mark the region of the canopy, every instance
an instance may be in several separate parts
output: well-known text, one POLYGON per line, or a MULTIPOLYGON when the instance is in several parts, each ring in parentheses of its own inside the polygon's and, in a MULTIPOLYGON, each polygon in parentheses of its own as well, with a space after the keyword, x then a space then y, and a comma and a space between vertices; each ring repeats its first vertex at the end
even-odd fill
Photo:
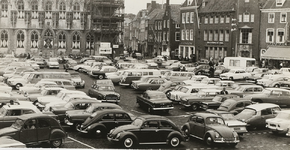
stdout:
POLYGON ((269 47, 267 51, 262 55, 261 56, 262 59, 267 59, 282 60, 290 60, 290 47, 269 47))

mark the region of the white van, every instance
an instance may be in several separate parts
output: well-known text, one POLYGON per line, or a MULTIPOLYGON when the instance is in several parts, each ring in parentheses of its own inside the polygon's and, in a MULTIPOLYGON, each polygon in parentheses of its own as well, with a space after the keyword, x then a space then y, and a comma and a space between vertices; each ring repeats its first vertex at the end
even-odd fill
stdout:
POLYGON ((250 67, 255 66, 256 60, 254 58, 238 57, 225 57, 224 60, 224 67, 230 69, 247 69, 245 68, 250 67))

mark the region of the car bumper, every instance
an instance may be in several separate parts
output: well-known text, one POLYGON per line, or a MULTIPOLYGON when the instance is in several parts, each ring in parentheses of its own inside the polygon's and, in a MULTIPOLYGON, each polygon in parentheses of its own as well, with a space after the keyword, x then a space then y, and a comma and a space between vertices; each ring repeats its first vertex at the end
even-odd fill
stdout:
POLYGON ((274 131, 280 133, 287 133, 288 131, 288 129, 279 129, 279 128, 267 125, 265 126, 270 129, 272 131, 274 131))
POLYGON ((184 106, 185 107, 189 107, 192 106, 185 101, 182 101, 182 99, 179 103, 179 104, 184 106))
POLYGON ((173 107, 167 107, 161 108, 163 107, 159 108, 151 108, 155 111, 162 110, 171 110, 175 108, 173 107))
POLYGON ((106 102, 119 103, 121 101, 119 100, 101 100, 102 102, 106 102))
POLYGON ((120 140, 119 139, 115 139, 107 136, 108 141, 113 142, 119 142, 120 140))
POLYGON ((220 79, 222 80, 226 80, 230 78, 222 76, 221 76, 220 79))
POLYGON ((119 82, 119 85, 125 86, 129 86, 131 84, 119 82))
POLYGON ((59 68, 59 66, 49 66, 49 68, 59 68))
POLYGON ((64 119, 64 123, 67 125, 71 126, 75 125, 73 123, 66 119, 64 119))
POLYGON ((221 139, 216 139, 215 138, 214 143, 238 143, 241 141, 237 139, 231 140, 226 140, 223 138, 221 139))
POLYGON ((79 132, 87 134, 89 132, 86 130, 84 130, 77 128, 77 132, 78 130, 79 132))

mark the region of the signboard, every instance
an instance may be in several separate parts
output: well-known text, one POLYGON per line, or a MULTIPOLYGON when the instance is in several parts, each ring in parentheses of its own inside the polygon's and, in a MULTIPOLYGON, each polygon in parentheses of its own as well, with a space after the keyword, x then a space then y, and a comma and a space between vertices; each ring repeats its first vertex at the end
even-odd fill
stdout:
POLYGON ((100 42, 100 47, 103 48, 111 48, 111 43, 109 42, 100 42))
POLYGON ((113 48, 119 48, 119 45, 113 45, 113 48))
POLYGON ((111 43, 107 42, 100 42, 99 53, 100 54, 112 54, 112 52, 111 43))

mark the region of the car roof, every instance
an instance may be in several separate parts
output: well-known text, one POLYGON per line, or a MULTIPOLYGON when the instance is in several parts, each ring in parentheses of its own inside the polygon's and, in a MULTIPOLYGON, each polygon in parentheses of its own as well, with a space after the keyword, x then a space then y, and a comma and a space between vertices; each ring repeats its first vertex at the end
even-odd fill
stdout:
POLYGON ((215 114, 203 112, 200 113, 196 113, 192 114, 195 115, 200 116, 205 118, 212 117, 221 117, 215 114))
POLYGON ((31 114, 25 114, 18 117, 19 119, 26 120, 33 118, 52 118, 52 117, 46 114, 38 113, 35 113, 31 114))
POLYGON ((169 120, 169 119, 163 116, 153 115, 142 115, 137 118, 141 118, 145 120, 169 120))
POLYGON ((45 87, 44 90, 62 90, 64 88, 58 87, 45 87))
POLYGON ((64 93, 70 93, 75 94, 73 93, 77 94, 82 93, 86 93, 82 91, 72 90, 62 89, 61 92, 64 93))
POLYGON ((43 79, 40 81, 44 81, 42 80, 47 81, 64 81, 71 82, 71 80, 65 79, 43 79))
POLYGON ((269 103, 262 103, 258 104, 255 104, 247 106, 245 107, 248 108, 253 109, 257 111, 260 111, 266 108, 279 107, 278 105, 269 103))
POLYGON ((290 92, 289 90, 278 88, 265 88, 272 91, 279 91, 290 92))
POLYGON ((247 84, 243 84, 245 85, 239 85, 239 87, 259 87, 264 88, 262 86, 253 84, 254 85, 247 84))
POLYGON ((118 105, 113 103, 95 103, 91 105, 96 107, 100 106, 104 106, 104 107, 108 106, 112 106, 120 108, 122 108, 118 105))
POLYGON ((164 94, 163 92, 159 91, 152 90, 148 90, 145 92, 151 95, 154 94, 159 94, 157 95, 164 94))
POLYGON ((227 102, 235 102, 248 101, 252 101, 250 99, 240 98, 231 98, 224 101, 227 102))

